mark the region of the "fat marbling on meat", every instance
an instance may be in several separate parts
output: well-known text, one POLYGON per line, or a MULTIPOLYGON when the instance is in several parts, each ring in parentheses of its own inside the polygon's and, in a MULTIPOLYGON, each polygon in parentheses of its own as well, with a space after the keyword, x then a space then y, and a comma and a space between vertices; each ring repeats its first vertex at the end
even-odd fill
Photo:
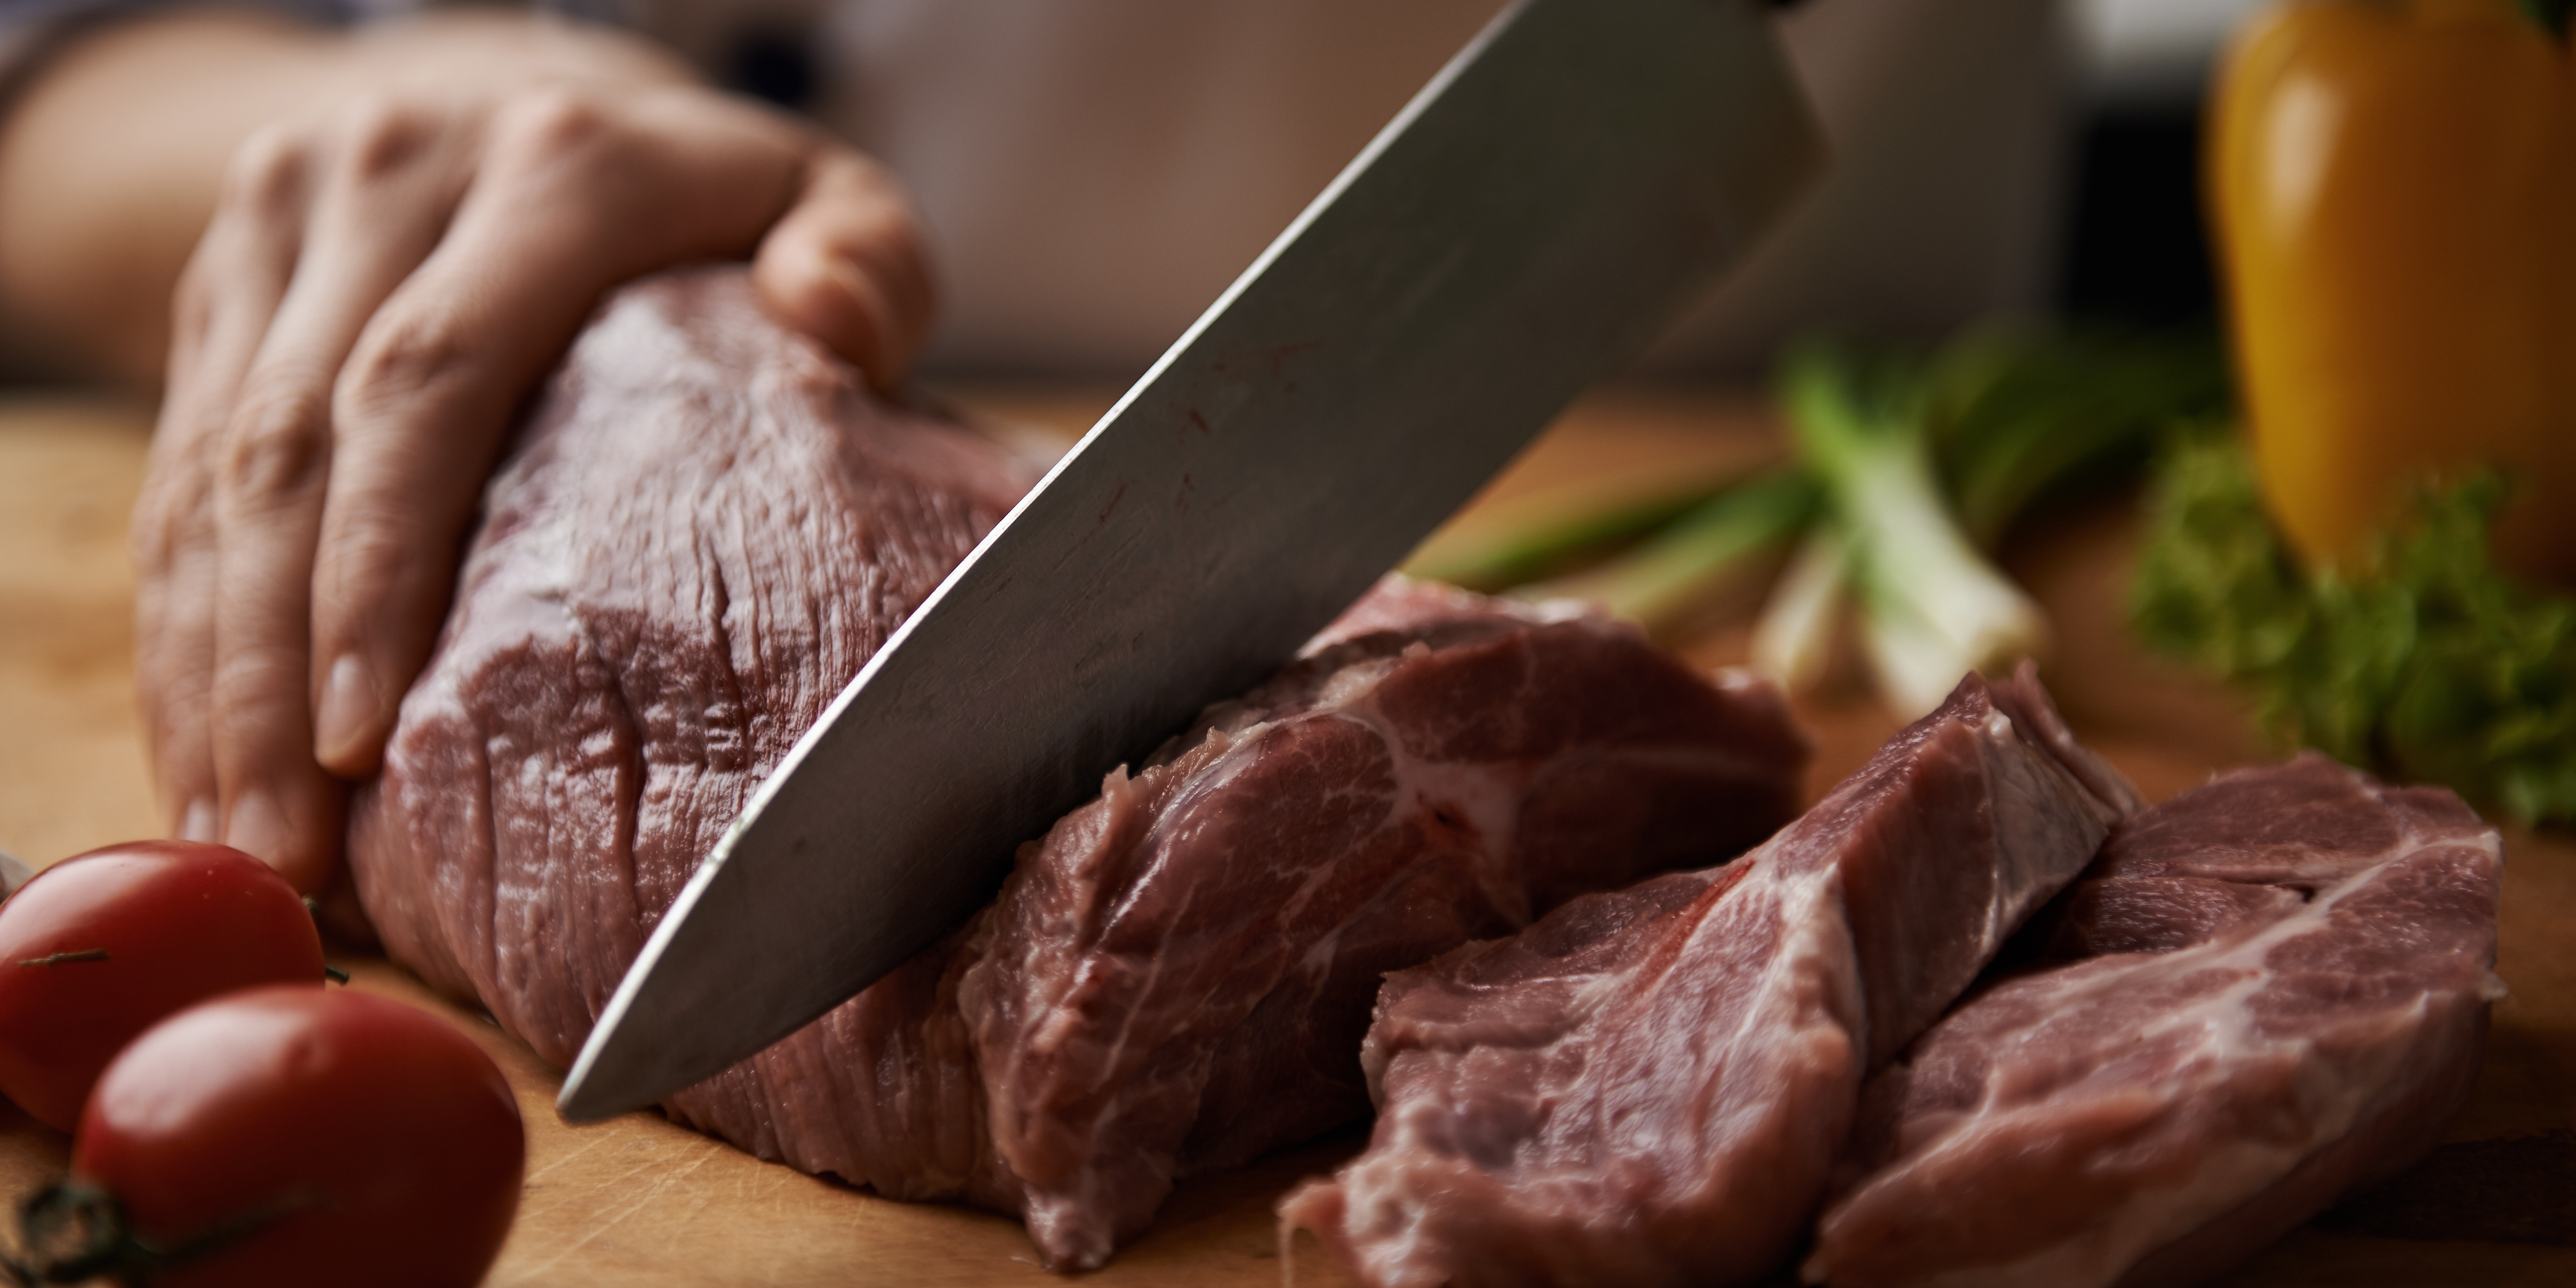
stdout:
MULTIPOLYGON (((1369 1104, 1357 1053, 1380 977, 1474 938, 1510 932, 1563 899, 1751 845, 1791 816, 1805 752, 1773 688, 1740 675, 1713 683, 1647 643, 1634 629, 1587 615, 1551 621, 1497 605, 1461 615, 1453 599, 1417 627, 1372 631, 1315 653, 1240 701, 1221 705, 1133 777, 1113 773, 1102 796, 1027 850, 1000 899, 951 967, 991 1110, 994 1161, 1014 1178, 1033 1238, 1056 1266, 1094 1266, 1145 1225, 1178 1173, 1234 1164, 1365 1115, 1369 1104)), ((1385 619, 1393 595, 1381 592, 1356 613, 1385 619)))
MULTIPOLYGON (((1248 696, 1210 709, 1195 726, 1027 847, 995 905, 876 985, 768 1050, 668 1101, 671 1115, 759 1154, 906 1198, 962 1198, 1023 1215, 1050 1266, 1095 1266, 1147 1223, 1179 1174, 1238 1163, 1367 1112, 1357 1053, 1380 973, 1522 925, 1567 897, 1736 852, 1788 820, 1807 753, 1774 689, 1745 677, 1710 678, 1606 620, 1393 582, 1361 602, 1303 658, 1248 696)), ((651 926, 763 776, 884 637, 1001 514, 1026 477, 974 436, 870 402, 853 373, 759 315, 738 272, 700 272, 652 281, 611 298, 569 357, 494 484, 439 651, 406 700, 383 777, 358 799, 351 853, 360 891, 392 954, 450 992, 477 998, 548 1061, 568 1061, 651 926)))
POLYGON ((2140 814, 2117 829, 2094 867, 2032 934, 2048 942, 2042 961, 1987 990, 1941 1022, 1868 1087, 1844 1191, 1824 1216, 1807 1278, 1855 1288, 1954 1285, 2067 1288, 2192 1283, 2226 1268, 2346 1193, 2429 1151, 2473 1080, 2494 979, 2500 838, 2446 790, 2384 787, 2313 752, 2282 766, 2238 771, 2140 814))
POLYGON ((1751 1282, 1788 1260, 1823 1196, 1867 1071, 1891 1057, 1970 983, 2020 921, 2076 875, 2136 797, 2113 770, 2073 742, 2031 671, 1991 686, 1970 675, 1941 709, 1908 728, 1797 822, 1734 863, 1574 900, 1515 937, 1471 945, 1387 980, 1364 1055, 1381 1110, 1369 1149, 1331 1180, 1307 1185, 1282 1202, 1283 1229, 1310 1228, 1361 1281, 1383 1288, 1502 1284, 1722 1284, 1751 1282))

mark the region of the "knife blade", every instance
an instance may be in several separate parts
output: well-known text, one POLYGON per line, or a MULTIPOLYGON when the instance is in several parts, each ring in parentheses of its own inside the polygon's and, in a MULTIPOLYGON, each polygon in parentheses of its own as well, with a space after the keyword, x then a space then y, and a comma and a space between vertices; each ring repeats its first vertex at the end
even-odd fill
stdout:
POLYGON ((557 1102, 567 1120, 590 1120, 654 1103, 786 1036, 889 971, 989 901, 1019 844, 1098 792, 1101 776, 1273 670, 1470 496, 1589 383, 1624 365, 1785 206, 1820 160, 1818 137, 1766 19, 1749 0, 1518 0, 1433 79, 900 627, 778 766, 657 924, 582 1049, 557 1102))

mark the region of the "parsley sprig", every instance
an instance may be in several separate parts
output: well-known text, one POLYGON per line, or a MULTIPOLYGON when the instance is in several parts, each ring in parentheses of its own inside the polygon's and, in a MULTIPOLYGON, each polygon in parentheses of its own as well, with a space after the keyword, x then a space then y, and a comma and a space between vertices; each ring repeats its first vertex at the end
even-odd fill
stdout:
POLYGON ((2411 780, 2439 782, 2528 824, 2576 822, 2576 601, 2538 591, 2499 572, 2489 559, 2487 536, 2507 486, 2492 472, 2418 490, 2409 520, 2378 537, 2350 570, 2304 571, 2292 557, 2263 511, 2252 464, 2238 436, 2212 426, 2175 437, 2156 468, 2132 599, 2135 626, 2151 645, 2252 687, 2267 731, 2284 745, 2311 745, 2352 764, 2411 780))

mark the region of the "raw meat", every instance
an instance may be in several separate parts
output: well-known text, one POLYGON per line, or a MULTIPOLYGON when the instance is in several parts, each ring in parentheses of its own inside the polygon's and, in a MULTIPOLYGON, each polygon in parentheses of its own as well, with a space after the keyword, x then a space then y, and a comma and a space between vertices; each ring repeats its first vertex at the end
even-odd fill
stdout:
POLYGON ((2042 926, 2047 956, 1946 1018, 1868 1087, 1845 1192, 1826 1213, 1806 1277, 1845 1286, 2190 1284, 2226 1268, 2347 1192, 2400 1168, 2430 1149, 2472 1084, 2494 978, 2500 839, 2445 790, 2383 787, 2312 752, 2282 766, 2237 772, 2139 815, 2117 830, 2098 862, 2042 926))
POLYGON ((1382 1110, 1369 1150, 1331 1181, 1310 1184, 1282 1202, 1283 1229, 1310 1228, 1367 1284, 1383 1285, 1744 1283, 1782 1265, 1816 1211, 1867 1069, 1891 1057, 1966 987, 2020 921, 2078 873, 2136 797, 2114 771, 2073 743, 2030 671, 1991 687, 1971 675, 1942 708, 1902 733, 1798 822, 1734 864, 1572 901, 1515 938, 1473 945, 1388 979, 1363 1054, 1382 1110))
MULTIPOLYGON (((996 907, 806 1030, 669 1102, 672 1115, 761 1154, 909 1198, 960 1196, 1027 1216, 1051 1265, 1094 1265, 1146 1223, 1177 1173, 1232 1164, 1367 1112, 1357 1053, 1380 973, 1519 926, 1565 897, 1741 850, 1790 817, 1806 752, 1774 690, 1741 676, 1710 681, 1621 626, 1397 582, 1361 601, 1312 654, 1241 702, 1227 704, 1028 848, 996 907)), ((630 288, 602 307, 494 482, 438 654, 406 700, 383 777, 356 801, 350 855, 360 891, 392 954, 450 993, 476 998, 547 1061, 568 1062, 650 928, 762 778, 881 641, 1010 505, 1027 475, 978 437, 870 402, 851 372, 761 316, 739 271, 697 271, 630 288)))
MULTIPOLYGON (((1386 620, 1428 612, 1424 627, 1373 632, 1314 654, 1240 702, 1221 705, 1134 776, 1111 774, 1102 796, 1027 849, 998 902, 968 933, 935 990, 956 1004, 925 1027, 972 1052, 992 1141, 960 1188, 978 1201, 1023 1212, 1051 1267, 1094 1267, 1148 1222, 1178 1174, 1235 1164, 1367 1114, 1358 1050, 1381 975, 1478 937, 1507 933, 1566 897, 1745 847, 1791 816, 1804 752, 1773 689, 1741 676, 1710 684, 1624 628, 1590 617, 1548 622, 1493 607, 1462 616, 1463 597, 1412 594, 1364 600, 1358 615, 1386 620)), ((796 1161, 903 1190, 911 1149, 889 1132, 873 1153, 796 1161)), ((875 1086, 919 1076, 880 1059, 875 1086)), ((840 1099, 865 1100, 871 1082, 853 1075, 840 1099)))
POLYGON ((360 896, 389 953, 450 994, 475 997, 545 1060, 566 1065, 657 919, 756 785, 870 655, 1027 488, 1029 473, 977 435, 877 403, 848 366, 766 318, 740 269, 695 269, 626 288, 602 306, 547 388, 490 488, 434 658, 404 700, 382 777, 354 800, 349 857, 360 896))

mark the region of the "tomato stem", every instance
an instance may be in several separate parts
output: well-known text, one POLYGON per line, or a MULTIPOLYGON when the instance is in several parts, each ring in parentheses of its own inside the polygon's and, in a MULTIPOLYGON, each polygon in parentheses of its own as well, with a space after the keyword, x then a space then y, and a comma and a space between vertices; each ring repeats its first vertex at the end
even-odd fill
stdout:
POLYGON ((27 1260, 11 1257, 2 1262, 13 1281, 20 1285, 73 1284, 160 1264, 156 1255, 132 1235, 119 1201, 102 1189, 74 1180, 47 1185, 20 1204, 19 1254, 27 1260))
POLYGON ((350 983, 351 977, 348 973, 326 963, 322 969, 327 981, 344 985, 350 983))
POLYGON ((122 1283, 143 1283, 159 1272, 196 1261, 259 1232, 280 1218, 320 1202, 310 1193, 295 1191, 218 1223, 177 1244, 164 1247, 135 1233, 120 1201, 103 1187, 73 1179, 49 1184, 30 1195, 20 1204, 18 1256, 0 1255, 0 1269, 20 1286, 81 1284, 104 1277, 122 1283))
POLYGON ((49 967, 64 964, 83 962, 109 961, 110 954, 106 948, 92 948, 55 953, 45 956, 20 960, 19 965, 49 967))

